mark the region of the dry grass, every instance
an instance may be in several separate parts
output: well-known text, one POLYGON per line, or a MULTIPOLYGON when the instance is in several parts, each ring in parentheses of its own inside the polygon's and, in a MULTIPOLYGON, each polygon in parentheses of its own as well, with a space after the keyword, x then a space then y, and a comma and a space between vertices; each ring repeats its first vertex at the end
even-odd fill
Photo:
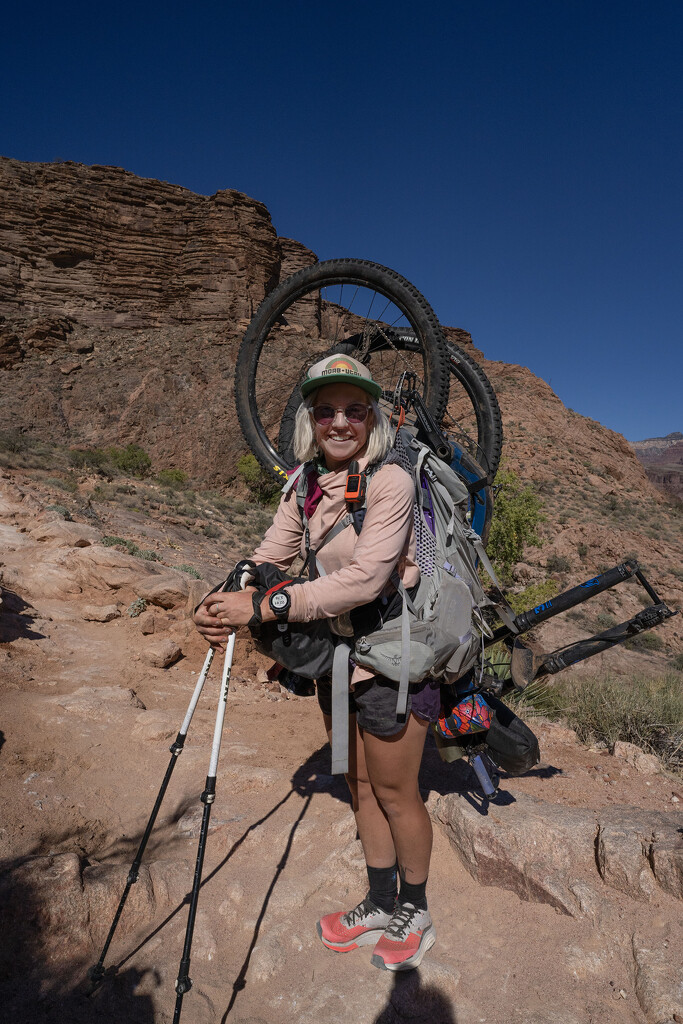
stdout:
POLYGON ((683 674, 675 670, 659 676, 634 675, 627 679, 606 673, 589 680, 569 679, 548 683, 534 683, 512 704, 517 714, 541 713, 553 719, 562 719, 575 730, 582 741, 591 743, 602 741, 610 747, 618 740, 630 742, 660 757, 665 768, 683 775, 683 674))

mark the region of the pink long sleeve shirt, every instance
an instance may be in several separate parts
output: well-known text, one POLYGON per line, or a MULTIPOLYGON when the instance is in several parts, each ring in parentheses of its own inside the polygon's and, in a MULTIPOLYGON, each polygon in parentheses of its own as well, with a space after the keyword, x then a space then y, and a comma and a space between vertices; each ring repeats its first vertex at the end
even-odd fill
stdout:
MULTIPOLYGON (((327 575, 289 589, 291 600, 290 621, 303 621, 334 617, 373 600, 384 592, 395 567, 407 589, 419 581, 412 513, 414 488, 411 477, 397 465, 386 465, 376 472, 368 484, 366 517, 359 536, 352 526, 347 527, 322 548, 318 557, 327 575)), ((297 555, 306 556, 301 512, 293 488, 281 501, 271 526, 253 556, 255 562, 270 562, 286 570, 297 555)), ((344 469, 319 476, 318 482, 323 494, 308 523, 311 547, 315 551, 328 533, 347 512, 344 494, 348 471, 344 469)), ((365 469, 368 459, 360 459, 360 468, 365 469)))

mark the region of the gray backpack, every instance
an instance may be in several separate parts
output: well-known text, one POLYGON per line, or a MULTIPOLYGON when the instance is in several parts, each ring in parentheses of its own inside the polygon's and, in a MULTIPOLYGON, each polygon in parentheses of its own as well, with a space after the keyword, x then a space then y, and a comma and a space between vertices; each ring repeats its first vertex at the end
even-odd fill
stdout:
MULTIPOLYGON (((484 635, 492 636, 481 609, 492 605, 509 627, 514 616, 503 599, 494 603, 483 590, 476 568, 478 558, 498 589, 498 582, 480 538, 467 522, 468 490, 458 474, 404 428, 398 429, 393 447, 383 462, 365 472, 368 477, 388 464, 398 464, 413 477, 415 492, 413 514, 420 582, 412 599, 406 592, 396 571, 391 579, 402 598, 402 614, 366 635, 354 635, 347 615, 329 623, 333 632, 340 636, 335 648, 332 675, 332 773, 345 773, 348 769, 348 697, 350 661, 398 683, 397 719, 406 716, 409 684, 420 682, 429 676, 447 683, 456 681, 474 665, 482 649, 484 635)), ((308 485, 308 463, 291 475, 285 490, 296 486, 296 497, 304 525, 308 561, 314 574, 325 575, 316 556, 323 546, 344 529, 353 526, 360 533, 365 506, 350 512, 327 534, 316 552, 311 550, 304 506, 308 485)))

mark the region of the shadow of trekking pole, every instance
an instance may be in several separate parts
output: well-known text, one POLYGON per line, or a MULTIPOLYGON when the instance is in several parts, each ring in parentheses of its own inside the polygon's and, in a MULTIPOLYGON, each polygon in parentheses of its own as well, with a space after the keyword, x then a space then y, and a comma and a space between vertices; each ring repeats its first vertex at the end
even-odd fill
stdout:
POLYGON ((246 988, 246 977, 251 957, 259 936, 261 926, 271 897, 280 876, 288 860, 295 834, 309 807, 314 793, 309 791, 299 815, 293 824, 282 856, 278 864, 273 878, 265 896, 255 927, 253 936, 243 964, 233 985, 233 992, 227 1008, 219 1024, 224 1024, 233 1008, 239 992, 246 988))

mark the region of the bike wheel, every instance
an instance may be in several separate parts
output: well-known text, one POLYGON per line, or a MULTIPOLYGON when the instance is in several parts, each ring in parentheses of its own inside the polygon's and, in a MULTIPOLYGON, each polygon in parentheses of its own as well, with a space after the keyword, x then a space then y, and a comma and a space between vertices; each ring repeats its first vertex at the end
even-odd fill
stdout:
POLYGON ((494 390, 485 373, 476 361, 455 343, 448 341, 447 346, 451 379, 449 402, 442 421, 443 432, 453 435, 451 440, 455 439, 483 469, 489 484, 493 482, 501 457, 503 442, 503 432, 501 412, 494 390))
POLYGON ((445 340, 436 316, 422 295, 404 278, 388 268, 363 260, 344 259, 327 261, 305 268, 286 280, 265 298, 248 327, 237 357, 235 389, 237 413, 245 439, 261 464, 279 480, 296 462, 291 448, 295 413, 301 401, 299 386, 311 364, 329 353, 342 352, 364 362, 384 391, 380 403, 390 412, 394 390, 403 371, 414 372, 425 404, 438 423, 446 410, 449 385, 449 360, 445 340))

